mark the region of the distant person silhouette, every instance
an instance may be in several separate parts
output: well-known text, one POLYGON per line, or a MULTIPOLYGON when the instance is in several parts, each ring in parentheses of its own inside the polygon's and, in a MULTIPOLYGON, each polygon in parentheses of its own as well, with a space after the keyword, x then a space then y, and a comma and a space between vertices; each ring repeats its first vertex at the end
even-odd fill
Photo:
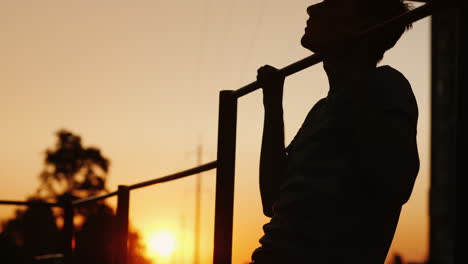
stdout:
POLYGON ((277 69, 267 65, 259 69, 257 79, 263 87, 263 99, 265 114, 260 164, 260 188, 264 214, 272 219, 263 227, 264 235, 260 240, 261 246, 251 255, 254 264, 299 263, 327 264, 334 263, 384 263, 398 222, 402 205, 409 199, 419 168, 419 160, 416 140, 418 112, 417 104, 409 83, 401 73, 389 66, 376 67, 386 51, 394 46, 403 33, 411 25, 404 25, 383 31, 352 46, 347 46, 347 40, 356 33, 408 11, 408 6, 399 0, 327 0, 308 7, 309 20, 301 41, 303 47, 322 54, 324 59, 323 65, 329 80, 329 94, 313 106, 293 141, 285 149, 282 99, 284 78, 277 74, 277 69))

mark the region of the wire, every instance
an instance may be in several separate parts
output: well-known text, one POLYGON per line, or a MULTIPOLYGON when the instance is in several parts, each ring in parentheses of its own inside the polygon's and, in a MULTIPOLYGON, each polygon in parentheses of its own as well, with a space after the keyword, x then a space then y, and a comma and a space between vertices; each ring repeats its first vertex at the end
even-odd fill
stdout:
POLYGON ((201 66, 205 48, 206 44, 207 27, 209 18, 210 0, 205 0, 204 3, 204 8, 202 17, 203 21, 201 21, 200 26, 199 43, 199 47, 196 62, 196 67, 197 71, 196 80, 197 94, 200 94, 201 88, 201 76, 202 68, 201 66))
POLYGON ((262 24, 265 12, 267 2, 266 0, 262 0, 260 6, 260 11, 257 17, 257 19, 254 27, 254 33, 251 39, 247 48, 246 56, 244 57, 244 61, 239 65, 241 66, 239 70, 239 78, 238 83, 240 83, 243 79, 245 72, 245 68, 251 60, 252 56, 252 52, 256 42, 258 38, 260 25, 262 24))

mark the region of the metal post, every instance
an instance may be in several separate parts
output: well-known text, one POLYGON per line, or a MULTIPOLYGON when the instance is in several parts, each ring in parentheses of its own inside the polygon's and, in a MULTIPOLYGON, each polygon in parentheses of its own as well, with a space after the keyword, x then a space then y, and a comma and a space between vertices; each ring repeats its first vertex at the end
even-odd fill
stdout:
POLYGON ((218 132, 218 145, 217 158, 218 164, 217 168, 216 185, 215 225, 214 240, 214 253, 213 264, 231 264, 232 246, 233 218, 234 190, 235 162, 236 136, 237 114, 237 100, 233 95, 233 91, 221 91, 220 96, 218 132))
POLYGON ((457 41, 457 55, 458 59, 457 64, 458 69, 457 74, 456 94, 457 100, 457 115, 456 154, 457 158, 456 163, 456 178, 452 183, 452 190, 451 203, 455 208, 452 215, 455 237, 455 241, 454 256, 457 263, 468 263, 468 255, 466 251, 466 240, 468 236, 466 210, 467 206, 468 192, 466 191, 467 181, 466 176, 468 175, 467 166, 467 161, 466 157, 468 156, 467 149, 468 144, 467 139, 467 127, 468 121, 466 115, 468 111, 466 107, 468 101, 466 89, 467 79, 466 80, 467 72, 466 64, 467 60, 466 51, 467 43, 466 38, 468 19, 468 9, 466 1, 458 0, 458 10, 457 41))
POLYGON ((117 237, 116 244, 117 242, 116 249, 116 255, 115 264, 128 264, 128 248, 127 244, 128 242, 129 220, 129 189, 127 186, 119 185, 118 188, 117 216, 117 222, 116 220, 117 226, 116 231, 117 237))
MULTIPOLYGON (((457 204, 455 197, 457 173, 461 177, 462 166, 466 166, 461 160, 462 156, 461 152, 467 150, 460 144, 466 136, 462 130, 462 119, 464 114, 461 110, 466 102, 462 97, 465 92, 462 88, 462 78, 467 75, 463 73, 461 53, 465 47, 462 42, 465 27, 462 22, 462 14, 461 9, 455 5, 455 1, 449 1, 448 6, 434 13, 432 20, 432 119, 431 162, 430 217, 430 245, 429 263, 436 264, 455 263, 455 251, 457 247, 456 235, 459 231, 455 225, 455 216, 457 204)), ((466 263, 462 261, 456 263, 466 263)))
POLYGON ((63 228, 64 236, 64 260, 65 264, 72 264, 73 244, 73 238, 74 226, 73 221, 74 215, 73 206, 70 199, 69 201, 68 199, 63 207, 64 213, 64 224, 63 228))

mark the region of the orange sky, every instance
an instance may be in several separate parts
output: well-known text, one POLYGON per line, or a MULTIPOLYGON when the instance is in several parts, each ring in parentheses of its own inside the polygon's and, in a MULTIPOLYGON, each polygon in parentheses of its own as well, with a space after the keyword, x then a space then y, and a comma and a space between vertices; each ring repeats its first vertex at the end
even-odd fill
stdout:
MULTIPOLYGON (((254 80, 257 68, 265 64, 281 67, 310 54, 299 45, 307 17, 305 8, 316 1, 212 0, 155 1, 151 0, 87 0, 75 1, 43 0, 0 0, 0 118, 2 125, 0 141, 0 173, 2 180, 0 199, 23 199, 34 191, 38 184, 37 177, 42 168, 43 151, 55 143, 53 132, 64 127, 81 135, 85 145, 97 145, 112 161, 108 187, 113 190, 119 184, 129 184, 161 176, 194 166, 196 162, 196 147, 200 142, 204 147, 203 161, 213 161, 216 155, 218 92, 223 89, 236 89, 254 80)), ((402 253, 406 260, 420 261, 427 255, 427 201, 429 162, 430 62, 429 23, 427 19, 417 23, 412 31, 404 36, 396 48, 389 52, 381 64, 389 64, 403 72, 414 88, 420 111, 418 139, 422 167, 411 200, 404 208, 392 251, 402 253)), ((263 113, 260 92, 239 100, 237 166, 233 263, 240 264, 248 260, 261 234, 261 227, 267 220, 261 213, 257 179, 263 113)), ((172 257, 178 263, 190 263, 190 245, 192 240, 194 183, 193 178, 132 192, 131 221, 145 236, 160 229, 185 230, 178 238, 185 249, 172 257)), ((291 140, 311 106, 327 92, 326 77, 320 65, 286 79, 285 104, 286 143, 291 140)), ((209 263, 211 256, 214 195, 214 172, 204 174, 202 242, 203 263, 209 263)), ((0 217, 10 216, 12 210, 1 207, 0 217)))

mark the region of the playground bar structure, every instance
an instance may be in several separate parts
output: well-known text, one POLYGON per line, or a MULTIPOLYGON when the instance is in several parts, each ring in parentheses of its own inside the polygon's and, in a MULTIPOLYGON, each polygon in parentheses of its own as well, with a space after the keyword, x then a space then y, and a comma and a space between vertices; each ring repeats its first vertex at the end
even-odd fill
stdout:
MULTIPOLYGON (((466 199, 455 200, 455 192, 461 196, 461 192, 455 189, 455 181, 467 172, 460 159, 467 150, 460 147, 461 143, 466 141, 466 116, 462 102, 466 102, 466 93, 462 88, 462 83, 466 83, 465 76, 465 60, 462 56, 465 43, 461 35, 466 32, 466 10, 463 1, 435 1, 414 1, 425 3, 419 7, 358 34, 351 39, 349 45, 356 43, 383 29, 397 25, 411 23, 432 15, 432 57, 432 143, 430 209, 431 218, 429 260, 431 264, 454 263, 468 263, 467 259, 460 246, 467 235, 463 233, 455 239, 455 234, 462 231, 461 226, 455 226, 453 219, 462 207, 466 207, 466 199), (454 262, 455 258, 462 261, 454 262)), ((66 264, 71 264, 73 257, 73 214, 74 208, 111 197, 117 196, 117 242, 115 264, 127 264, 127 249, 130 194, 132 190, 193 176, 206 171, 216 169, 216 192, 213 264, 230 264, 232 255, 233 216, 234 200, 237 105, 238 99, 260 88, 259 82, 253 82, 235 91, 225 90, 220 92, 219 102, 217 160, 200 166, 159 178, 131 185, 120 185, 116 191, 99 196, 68 202, 63 204, 8 201, 0 201, 0 205, 12 205, 61 207, 64 212, 64 259, 66 264)), ((279 74, 285 77, 322 62, 321 54, 314 54, 279 70, 279 74)))

